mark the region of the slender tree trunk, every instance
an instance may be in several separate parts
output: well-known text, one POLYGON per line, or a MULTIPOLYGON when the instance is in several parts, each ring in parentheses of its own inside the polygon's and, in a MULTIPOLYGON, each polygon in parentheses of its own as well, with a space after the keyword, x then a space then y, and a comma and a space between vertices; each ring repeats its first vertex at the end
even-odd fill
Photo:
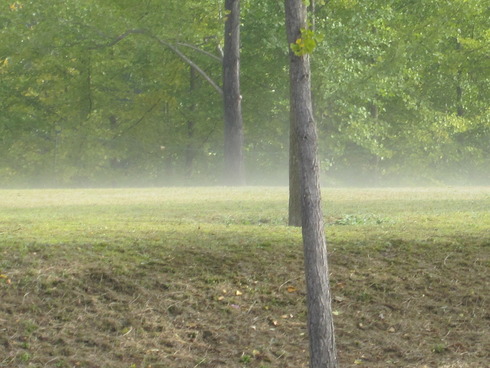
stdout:
MULTIPOLYGON (((300 172, 298 158, 298 139, 294 131, 294 124, 293 126, 294 119, 291 119, 290 128, 289 155, 289 196, 288 225, 298 227, 302 226, 301 208, 300 177, 300 172)), ((315 0, 310 0, 309 13, 311 16, 310 20, 311 28, 314 32, 315 28, 316 19, 315 12, 315 0)))
POLYGON ((81 63, 84 68, 83 72, 81 75, 82 79, 81 82, 80 111, 80 122, 87 120, 92 111, 93 107, 92 86, 92 70, 91 53, 89 50, 86 54, 81 57, 82 63, 81 63))
POLYGON ((225 183, 229 185, 245 185, 244 159, 243 154, 243 125, 241 107, 240 80, 240 0, 225 0, 226 20, 225 25, 224 44, 223 67, 223 89, 224 111, 224 167, 225 183))
MULTIPOLYGON (((289 146, 289 193, 288 216, 288 226, 302 227, 301 201, 300 174, 298 137, 295 131, 295 120, 293 110, 291 105, 290 112, 289 146)), ((288 43, 293 43, 299 36, 291 34, 288 25, 287 33, 288 43)))
MULTIPOLYGON (((80 93, 79 102, 79 121, 78 123, 80 128, 88 121, 92 113, 93 109, 92 78, 92 60, 91 51, 87 50, 80 58, 80 64, 81 68, 79 89, 80 93)), ((84 159, 88 134, 90 133, 87 130, 83 128, 79 130, 79 135, 76 146, 74 145, 70 145, 69 152, 70 152, 69 156, 71 164, 76 170, 75 176, 82 177, 84 176, 83 172, 86 167, 86 160, 84 159)))
MULTIPOLYGON (((298 139, 298 152, 300 175, 302 226, 304 249, 308 307, 308 327, 310 343, 310 368, 338 368, 335 343, 328 270, 326 243, 321 205, 321 197, 319 181, 319 169, 317 155, 317 139, 316 126, 313 116, 311 98, 311 74, 308 54, 298 56, 290 51, 290 106, 294 129, 294 133, 298 139)), ((286 24, 289 43, 293 43, 301 37, 300 30, 306 27, 306 8, 302 0, 285 0, 286 12, 286 24)))
MULTIPOLYGON (((375 185, 379 185, 381 181, 381 170, 380 165, 381 161, 380 157, 378 153, 376 153, 374 159, 373 176, 372 180, 375 185)), ((379 124, 379 109, 377 103, 373 100, 369 105, 370 116, 374 124, 377 125, 379 124)), ((377 94, 375 97, 378 98, 377 94)))
POLYGON ((294 123, 295 121, 293 116, 291 113, 290 120, 289 154, 289 194, 288 225, 299 227, 302 225, 301 208, 300 175, 298 145, 298 140, 295 131, 294 123))
POLYGON ((193 143, 194 136, 195 130, 195 118, 194 113, 196 109, 196 105, 194 101, 194 95, 196 87, 196 78, 197 78, 195 70, 190 66, 189 79, 189 96, 191 100, 188 113, 189 115, 186 122, 187 130, 187 143, 185 153, 185 175, 186 179, 190 179, 192 177, 193 169, 193 164, 195 156, 195 149, 193 143))
POLYGON ((465 110, 464 111, 463 98, 463 89, 461 83, 462 76, 462 72, 459 68, 458 73, 456 79, 456 84, 457 82, 456 89, 456 106, 457 116, 461 117, 464 116, 465 110))
MULTIPOLYGON (((290 119, 289 142, 289 194, 288 217, 288 226, 302 227, 301 200, 300 175, 301 177, 299 158, 299 146, 298 137, 295 131, 295 119, 292 104, 290 110, 290 119)), ((292 94, 290 99, 292 102, 292 94)))

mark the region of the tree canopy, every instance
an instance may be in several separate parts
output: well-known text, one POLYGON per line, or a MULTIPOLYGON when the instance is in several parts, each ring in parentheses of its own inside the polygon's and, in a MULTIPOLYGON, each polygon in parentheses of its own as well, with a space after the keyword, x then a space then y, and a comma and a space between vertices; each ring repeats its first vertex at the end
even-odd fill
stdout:
MULTIPOLYGON (((223 100, 211 82, 221 85, 221 54, 226 13, 223 0, 200 2, 112 0, 92 1, 8 1, 0 4, 0 186, 81 185, 160 185, 188 182, 219 183, 223 161, 223 100), (201 73, 190 67, 189 60, 201 69, 201 73)), ((316 1, 309 18, 318 41, 312 56, 314 110, 319 127, 319 147, 325 184, 490 183, 490 163, 490 9, 479 0, 422 1, 380 0, 372 3, 352 0, 316 1)), ((249 183, 286 183, 288 155, 288 50, 284 26, 284 6, 281 1, 262 2, 242 1, 241 28, 241 88, 245 141, 243 146, 249 183)))

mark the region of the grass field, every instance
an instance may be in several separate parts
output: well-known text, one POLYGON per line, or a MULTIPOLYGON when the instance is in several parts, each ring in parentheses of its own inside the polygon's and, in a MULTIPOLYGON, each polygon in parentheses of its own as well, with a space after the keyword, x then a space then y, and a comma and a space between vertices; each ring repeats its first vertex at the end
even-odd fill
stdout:
MULTIPOLYGON (((287 188, 149 188, 137 189, 39 190, 0 190, 0 367, 212 368, 216 367, 297 368, 308 367, 308 352, 301 238, 299 229, 287 227, 287 188)), ((324 189, 323 194, 337 340, 341 367, 489 367, 490 354, 490 187, 482 188, 355 189, 324 189)))

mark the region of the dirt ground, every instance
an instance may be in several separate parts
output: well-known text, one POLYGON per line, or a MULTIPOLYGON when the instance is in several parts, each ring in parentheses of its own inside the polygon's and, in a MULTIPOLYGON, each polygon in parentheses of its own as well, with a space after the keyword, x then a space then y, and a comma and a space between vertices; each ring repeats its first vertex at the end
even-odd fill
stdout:
MULTIPOLYGON (((39 244, 15 245, 1 247, 0 310, 0 367, 173 368, 256 367, 300 368, 308 366, 308 353, 302 255, 301 244, 269 245, 229 244, 220 247, 185 245, 173 248, 135 243, 131 249, 105 244, 80 246, 39 244)), ((434 246, 430 241, 414 244, 395 239, 383 239, 380 243, 360 244, 354 247, 338 241, 330 244, 331 283, 339 359, 342 367, 461 367, 486 368, 490 363, 489 240, 463 238, 445 246, 434 246)))

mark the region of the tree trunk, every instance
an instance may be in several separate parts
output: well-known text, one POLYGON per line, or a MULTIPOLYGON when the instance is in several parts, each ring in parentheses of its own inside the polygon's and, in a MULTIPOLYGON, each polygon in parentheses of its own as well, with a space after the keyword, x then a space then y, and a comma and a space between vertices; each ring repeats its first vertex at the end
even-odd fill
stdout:
POLYGON ((461 83, 462 76, 462 72, 459 68, 458 73, 456 79, 456 84, 457 82, 456 89, 456 104, 457 116, 460 117, 464 116, 465 110, 464 111, 463 98, 463 89, 461 83))
POLYGON ((196 155, 194 145, 193 143, 195 130, 195 118, 194 114, 196 109, 196 106, 194 94, 196 89, 196 80, 197 76, 195 70, 190 66, 189 83, 189 94, 190 102, 188 108, 188 115, 186 123, 187 131, 187 141, 185 153, 185 179, 191 179, 193 172, 193 164, 195 156, 196 155))
MULTIPOLYGON (((381 160, 378 152, 377 154, 376 152, 374 160, 373 175, 372 179, 375 186, 379 185, 381 181, 381 171, 380 166, 381 160)), ((370 116, 372 121, 375 125, 379 125, 379 109, 377 104, 376 101, 372 101, 369 105, 370 116)), ((377 100, 378 96, 378 95, 374 96, 377 100)))
POLYGON ((289 192, 288 225, 298 227, 302 226, 301 207, 300 178, 299 158, 298 147, 298 140, 295 131, 294 124, 295 120, 291 112, 290 121, 289 154, 289 192))
MULTIPOLYGON (((300 178, 300 172, 298 158, 298 139, 294 131, 294 124, 293 126, 294 119, 291 118, 289 144, 289 197, 288 220, 288 225, 298 227, 302 226, 301 207, 300 178)), ((314 32, 315 29, 315 0, 310 0, 309 9, 311 28, 314 32)), ((294 40, 289 43, 296 41, 294 40)))
MULTIPOLYGON (((321 206, 321 197, 319 181, 319 169, 317 155, 317 139, 316 126, 313 116, 311 98, 311 76, 309 58, 308 54, 298 56, 290 51, 290 106, 294 129, 294 133, 298 139, 298 153, 300 174, 302 226, 308 306, 308 327, 310 343, 310 368, 334 368, 338 367, 336 352, 330 294, 326 244, 321 206)), ((306 9, 303 0, 285 0, 286 14, 286 24, 289 44, 294 43, 301 35, 300 30, 306 27, 306 9)))
POLYGON ((243 125, 241 107, 240 80, 240 0, 225 0, 225 6, 226 16, 224 40, 223 71, 223 89, 224 111, 224 174, 225 183, 229 185, 245 185, 245 179, 243 149, 243 125))
MULTIPOLYGON (((289 146, 289 193, 288 216, 288 226, 300 227, 302 226, 301 205, 300 173, 299 160, 299 155, 298 138, 295 131, 295 121, 291 105, 290 112, 289 146)), ((293 43, 299 36, 291 34, 288 27, 287 33, 288 43, 293 43)))
POLYGON ((92 86, 92 66, 91 55, 90 51, 81 57, 81 64, 84 69, 81 75, 81 85, 80 92, 81 90, 80 103, 81 108, 80 111, 80 121, 81 123, 87 120, 92 112, 93 107, 92 86))

